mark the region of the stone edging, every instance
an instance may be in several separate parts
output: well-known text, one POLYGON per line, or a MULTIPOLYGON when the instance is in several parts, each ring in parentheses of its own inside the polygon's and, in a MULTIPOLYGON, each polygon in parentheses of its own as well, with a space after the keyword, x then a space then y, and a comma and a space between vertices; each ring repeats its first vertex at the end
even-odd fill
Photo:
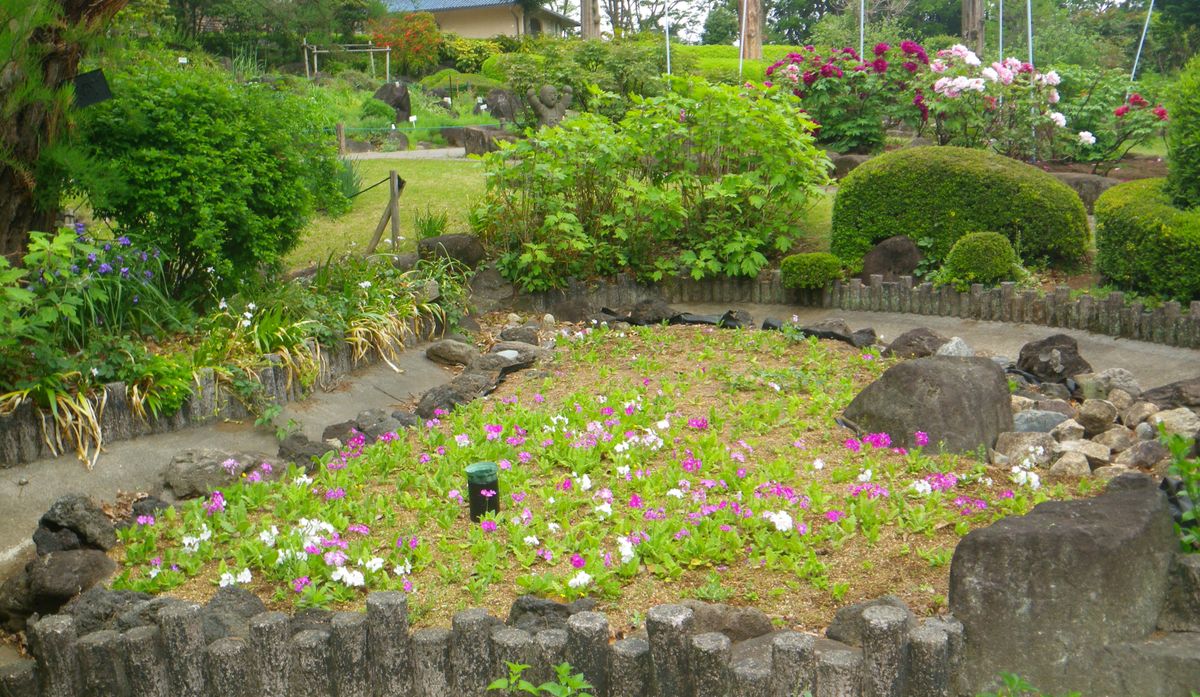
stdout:
MULTIPOLYGON (((212 367, 197 371, 193 393, 175 415, 141 418, 135 414, 128 399, 128 388, 122 381, 104 385, 104 399, 98 395, 90 400, 96 410, 104 444, 146 435, 170 432, 223 419, 246 419, 253 415, 234 394, 219 383, 212 367)), ((0 469, 57 455, 46 443, 43 433, 53 434, 56 429, 52 416, 37 409, 27 400, 9 415, 0 415, 0 469)), ((262 397, 268 401, 280 404, 304 400, 311 391, 303 388, 278 354, 263 356, 264 365, 255 371, 257 379, 263 388, 262 397)), ((374 364, 382 359, 374 349, 356 360, 353 347, 340 341, 334 349, 320 351, 317 385, 327 384, 356 369, 374 364)), ((437 323, 417 321, 408 331, 406 341, 428 339, 437 331, 437 323)), ((61 455, 70 450, 64 436, 61 455)))
POLYGON ((1124 293, 1115 290, 1102 300, 1085 294, 1071 301, 1069 287, 1061 286, 1047 296, 1032 290, 1021 291, 1011 282, 990 289, 976 283, 965 293, 948 286, 935 287, 928 282, 916 284, 907 276, 895 282, 884 282, 882 276, 873 275, 867 284, 858 279, 838 281, 820 290, 797 290, 784 287, 779 270, 763 272, 757 279, 708 279, 701 281, 678 278, 651 287, 624 276, 592 283, 574 282, 565 290, 540 293, 521 299, 519 305, 536 312, 551 312, 558 303, 580 301, 611 307, 628 306, 647 298, 661 298, 670 303, 738 303, 783 304, 851 310, 954 317, 1084 330, 1098 334, 1187 348, 1200 348, 1200 301, 1192 301, 1187 312, 1174 300, 1149 311, 1141 302, 1127 302, 1124 293))

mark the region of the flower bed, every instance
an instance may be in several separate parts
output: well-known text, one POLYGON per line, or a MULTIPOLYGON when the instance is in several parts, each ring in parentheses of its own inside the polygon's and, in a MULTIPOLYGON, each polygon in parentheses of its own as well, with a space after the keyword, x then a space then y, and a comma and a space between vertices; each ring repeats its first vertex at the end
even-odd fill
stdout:
POLYGON ((685 596, 766 606, 785 623, 817 625, 839 603, 894 592, 919 609, 943 608, 950 556, 958 536, 1066 490, 1039 489, 1035 480, 964 459, 893 449, 883 433, 850 440, 829 424, 859 389, 881 373, 885 363, 874 354, 779 333, 679 328, 584 332, 566 339, 553 373, 510 378, 492 397, 365 448, 360 438, 311 473, 265 464, 237 485, 123 530, 123 571, 113 586, 203 598, 218 585, 244 584, 275 607, 336 605, 358 601, 367 590, 406 590, 418 624, 442 623, 454 609, 482 605, 500 613, 523 591, 564 597, 597 596, 619 612, 685 596), (501 506, 474 524, 467 515, 464 467, 480 460, 498 464, 499 487, 482 492, 501 506))

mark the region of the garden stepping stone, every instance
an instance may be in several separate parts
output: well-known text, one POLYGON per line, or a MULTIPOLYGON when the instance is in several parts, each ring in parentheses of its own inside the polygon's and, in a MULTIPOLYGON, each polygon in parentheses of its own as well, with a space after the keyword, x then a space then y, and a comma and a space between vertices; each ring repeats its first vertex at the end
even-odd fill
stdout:
POLYGON ((884 357, 897 357, 906 359, 926 357, 934 355, 938 349, 950 340, 924 327, 918 327, 905 332, 892 341, 882 353, 884 357))
POLYGON ((1079 355, 1077 342, 1074 338, 1064 334, 1055 334, 1041 340, 1027 343, 1020 350, 1017 364, 1018 368, 1034 375, 1044 382, 1060 383, 1071 377, 1083 373, 1091 372, 1091 365, 1079 355))
POLYGON ((1135 472, 1131 468, 1120 465, 1105 465, 1094 469, 1092 475, 1097 479, 1107 481, 1128 473, 1135 472))
POLYGON ((1075 420, 1082 426, 1089 437, 1102 433, 1112 427, 1117 417, 1118 411, 1112 403, 1102 399, 1086 399, 1076 412, 1075 420))
POLYGON ((443 339, 430 344, 426 349, 426 357, 435 362, 450 366, 463 365, 468 365, 480 355, 479 350, 472 346, 463 342, 452 339, 443 339))

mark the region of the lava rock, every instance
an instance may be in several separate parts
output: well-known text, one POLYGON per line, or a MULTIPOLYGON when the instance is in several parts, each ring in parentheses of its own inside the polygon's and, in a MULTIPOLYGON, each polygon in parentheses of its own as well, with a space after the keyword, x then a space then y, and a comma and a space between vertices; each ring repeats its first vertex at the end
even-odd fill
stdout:
POLYGON ((1017 367, 1036 376, 1046 382, 1060 383, 1075 375, 1091 372, 1091 365, 1079 355, 1077 341, 1066 334, 1056 334, 1041 340, 1027 343, 1020 350, 1017 367))
POLYGON ((52 552, 79 549, 84 546, 78 535, 73 531, 68 529, 52 530, 44 526, 39 526, 35 531, 32 537, 37 555, 43 555, 52 552))
POLYGON ((35 599, 30 586, 29 574, 23 569, 0 584, 0 628, 13 633, 24 631, 26 627, 26 620, 37 611, 35 599))
POLYGON ((923 258, 921 250, 913 240, 903 235, 898 235, 883 240, 870 249, 863 258, 863 270, 859 276, 864 283, 870 283, 871 275, 883 275, 883 282, 896 282, 902 276, 913 276, 923 258))
POLYGON ((469 372, 457 377, 449 383, 432 388, 423 394, 416 409, 417 415, 424 419, 432 418, 437 410, 442 409, 449 411, 460 405, 469 403, 480 397, 492 392, 498 384, 499 373, 469 372))
POLYGON ((440 364, 452 366, 460 365, 464 366, 469 364, 474 360, 479 357, 480 353, 478 349, 466 343, 451 339, 443 339, 430 344, 426 349, 425 354, 427 358, 440 364))
POLYGON ((1038 389, 1041 394, 1050 400, 1065 401, 1072 398, 1072 391, 1063 383, 1045 382, 1038 385, 1038 389))
POLYGON ((650 326, 668 322, 680 313, 660 298, 648 298, 640 301, 633 306, 628 315, 627 320, 631 325, 642 326, 650 326))
POLYGON ((335 442, 339 445, 343 445, 349 442, 355 435, 358 430, 358 426, 356 420, 350 420, 326 426, 322 433, 322 441, 328 443, 335 442))
POLYGON ((505 625, 526 631, 533 635, 545 630, 568 630, 567 620, 574 614, 594 610, 595 600, 585 598, 566 604, 532 595, 521 595, 513 602, 505 625))
POLYGON ((394 123, 399 124, 407 123, 412 112, 411 107, 411 96, 407 84, 400 81, 387 82, 375 91, 373 97, 393 107, 395 112, 394 123))
POLYGON ((882 353, 883 357, 895 357, 907 359, 927 357, 935 354, 938 349, 950 340, 924 327, 918 327, 905 332, 892 341, 882 353))
POLYGON ((540 347, 536 345, 513 341, 501 341, 494 344, 490 351, 492 353, 500 353, 506 351, 514 351, 518 353, 518 359, 521 363, 525 363, 531 360, 535 361, 551 359, 553 355, 553 351, 548 348, 540 347))
POLYGON ((414 428, 420 424, 420 419, 413 413, 405 411, 393 411, 390 418, 400 424, 401 428, 414 428))
POLYGON ((116 569, 116 564, 102 551, 91 549, 81 549, 48 553, 30 562, 26 569, 29 575, 29 582, 35 605, 41 614, 51 614, 72 598, 108 578, 116 569))
POLYGON ((483 261, 485 254, 484 249, 478 237, 468 234, 448 234, 422 239, 418 244, 418 253, 422 259, 446 258, 459 262, 469 268, 473 269, 483 261))
POLYGON ((991 448, 1000 432, 1012 431, 1013 422, 1008 388, 1004 373, 996 364, 985 358, 928 357, 906 361, 893 366, 856 396, 844 412, 844 417, 866 432, 887 432, 897 446, 915 447, 914 434, 918 431, 926 432, 931 443, 939 443, 948 452, 973 452, 981 446, 991 448))
POLYGON ((358 428, 366 437, 368 443, 373 443, 381 436, 388 433, 397 433, 404 428, 401 423, 391 417, 390 412, 382 409, 370 409, 359 413, 355 419, 358 428))
POLYGON ((60 610, 61 614, 71 615, 74 619, 77 632, 80 637, 95 631, 116 628, 118 617, 139 604, 146 602, 151 598, 150 594, 125 590, 115 591, 100 587, 92 587, 69 602, 60 610))
POLYGON ((140 498, 133 502, 131 509, 131 518, 134 520, 141 516, 155 516, 161 511, 170 507, 169 503, 153 495, 148 495, 140 498))
POLYGON ((539 345, 539 334, 536 326, 523 325, 521 326, 505 328, 500 334, 501 341, 510 341, 519 342, 535 346, 539 345))
POLYGON ((204 606, 203 623, 206 641, 210 643, 223 637, 238 637, 249 639, 249 620, 252 616, 268 611, 265 605, 253 592, 237 586, 226 586, 220 588, 211 600, 204 606))
MULTIPOLYGON (((117 543, 115 527, 98 505, 87 496, 76 494, 59 497, 42 516, 39 521, 39 526, 51 532, 70 531, 78 541, 78 547, 105 550, 112 549, 117 543)), ((57 536, 58 541, 69 541, 70 535, 57 536)), ((64 551, 76 547, 63 547, 64 551)))
POLYGON ((471 305, 479 312, 483 313, 496 311, 511 304, 516 294, 516 288, 501 275, 494 265, 489 263, 477 270, 470 283, 470 293, 471 305))
POLYGON ((135 603, 117 617, 114 628, 120 631, 127 631, 136 627, 153 625, 157 624, 159 612, 164 608, 191 604, 183 599, 167 596, 155 596, 146 600, 135 603))
POLYGON ((337 449, 331 445, 323 442, 315 442, 308 439, 303 433, 296 432, 287 436, 280 444, 277 455, 283 461, 296 463, 307 467, 315 460, 319 459, 326 453, 337 449))
POLYGON ((1074 419, 1076 411, 1069 402, 1062 399, 1040 399, 1035 401, 1033 408, 1038 410, 1055 411, 1064 415, 1069 418, 1074 419))

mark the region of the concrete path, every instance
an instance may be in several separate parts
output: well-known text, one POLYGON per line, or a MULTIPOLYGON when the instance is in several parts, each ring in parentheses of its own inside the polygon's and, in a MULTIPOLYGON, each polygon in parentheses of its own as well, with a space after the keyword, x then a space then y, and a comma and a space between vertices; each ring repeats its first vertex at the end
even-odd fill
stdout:
POLYGON ((463 159, 467 156, 464 147, 452 147, 450 148, 436 148, 385 152, 381 151, 377 152, 347 153, 344 157, 349 160, 385 160, 394 159, 398 160, 411 159, 463 159))
MULTIPOLYGON (((33 557, 32 535, 40 517, 55 499, 66 493, 85 493, 100 501, 113 501, 119 492, 153 491, 158 485, 159 474, 176 452, 189 448, 205 447, 263 454, 273 459, 279 449, 273 429, 255 427, 252 421, 218 423, 109 444, 90 473, 72 454, 0 470, 0 581, 33 557)), ((319 391, 305 401, 287 404, 275 422, 282 426, 293 420, 310 439, 319 439, 325 426, 353 418, 363 410, 377 408, 395 408, 406 400, 450 379, 451 373, 425 358, 423 345, 404 351, 396 362, 399 374, 382 362, 346 377, 330 392, 319 391)))
POLYGON ((736 304, 729 305, 707 304, 673 304, 677 309, 704 314, 719 314, 729 309, 742 309, 751 312, 758 326, 767 317, 786 321, 796 314, 802 322, 815 322, 826 318, 841 317, 854 329, 873 327, 885 344, 909 329, 923 326, 947 337, 959 336, 974 350, 1016 358, 1022 345, 1058 333, 1071 335, 1079 342, 1080 353, 1097 371, 1118 367, 1128 369, 1145 389, 1200 375, 1200 351, 1090 334, 1083 331, 1024 324, 1012 324, 947 317, 855 311, 774 305, 736 304))

